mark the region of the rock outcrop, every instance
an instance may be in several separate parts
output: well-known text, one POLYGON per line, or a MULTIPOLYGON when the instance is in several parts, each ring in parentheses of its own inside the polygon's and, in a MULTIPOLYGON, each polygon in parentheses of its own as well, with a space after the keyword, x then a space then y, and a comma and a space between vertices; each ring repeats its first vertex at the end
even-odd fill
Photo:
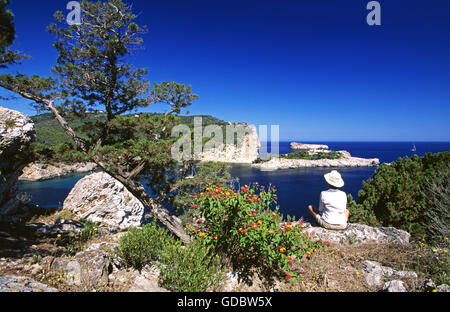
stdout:
POLYGON ((204 150, 201 156, 201 161, 209 161, 233 163, 246 163, 250 164, 258 158, 261 145, 255 126, 243 124, 235 126, 238 131, 237 140, 234 145, 233 143, 221 144, 218 146, 204 150), (240 128, 243 131, 239 131, 240 128))
MULTIPOLYGON (((409 279, 417 279, 418 275, 412 271, 399 271, 394 269, 390 267, 383 266, 379 263, 375 261, 366 260, 362 262, 363 274, 368 285, 378 287, 384 284, 386 278, 409 279)), ((399 289, 402 287, 398 287, 398 283, 393 283, 392 285, 388 284, 387 286, 385 283, 385 289, 391 289, 386 291, 397 291, 394 289, 399 289)))
POLYGON ((314 160, 296 159, 274 158, 266 162, 254 164, 251 166, 263 170, 267 170, 288 169, 292 168, 315 167, 371 167, 380 165, 380 160, 376 158, 367 159, 367 158, 352 157, 350 153, 346 151, 338 151, 343 156, 338 159, 322 159, 314 160))
POLYGON ((0 107, 0 221, 6 221, 10 222, 20 220, 20 215, 23 214, 21 202, 17 197, 18 182, 18 178, 26 162, 26 155, 29 150, 29 146, 35 139, 34 125, 31 119, 21 113, 6 108, 0 107))
POLYGON ((0 275, 0 292, 57 292, 57 289, 48 286, 38 282, 28 277, 22 276, 17 276, 5 274, 0 275))
POLYGON ((125 230, 131 227, 137 227, 141 226, 144 220, 144 212, 145 208, 141 202, 137 199, 127 190, 123 184, 104 172, 98 172, 85 177, 78 181, 69 194, 63 204, 63 208, 72 211, 78 218, 88 220, 92 222, 97 222, 101 225, 112 229, 125 230))
POLYGON ((304 223, 304 232, 310 235, 312 240, 317 240, 328 241, 332 243, 343 244, 359 244, 376 243, 380 244, 395 243, 406 245, 409 244, 410 235, 408 232, 391 227, 373 227, 361 224, 348 224, 347 229, 342 231, 330 230, 320 227, 312 226, 308 223, 304 223))
POLYGON ((24 181, 28 181, 32 182, 45 180, 54 178, 66 175, 73 173, 81 173, 93 171, 98 167, 95 163, 76 163, 72 164, 58 163, 54 163, 50 164, 35 162, 36 163, 31 163, 24 167, 22 174, 19 178, 19 180, 24 181))
POLYGON ((51 271, 57 272, 62 271, 66 276, 66 281, 68 285, 75 286, 81 286, 87 289, 95 289, 107 286, 109 282, 108 276, 111 269, 105 246, 110 246, 106 243, 102 243, 98 244, 93 244, 85 250, 77 253, 74 257, 68 258, 58 258, 53 261, 51 265, 51 271))
POLYGON ((295 150, 310 150, 323 149, 327 150, 330 148, 326 145, 320 144, 308 144, 293 142, 291 142, 290 145, 290 149, 295 150))

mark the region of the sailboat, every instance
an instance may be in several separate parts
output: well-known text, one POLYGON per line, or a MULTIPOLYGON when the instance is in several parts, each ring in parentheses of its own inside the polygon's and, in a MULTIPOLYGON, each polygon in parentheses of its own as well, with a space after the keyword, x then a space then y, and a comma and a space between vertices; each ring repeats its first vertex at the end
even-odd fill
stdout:
POLYGON ((417 150, 415 144, 413 144, 413 148, 410 150, 414 152, 417 150))

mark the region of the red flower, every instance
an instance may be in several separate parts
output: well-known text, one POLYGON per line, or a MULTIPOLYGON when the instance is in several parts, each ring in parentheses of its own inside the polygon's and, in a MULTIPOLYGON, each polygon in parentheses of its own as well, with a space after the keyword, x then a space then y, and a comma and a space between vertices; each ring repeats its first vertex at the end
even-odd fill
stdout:
POLYGON ((224 215, 223 218, 225 219, 229 216, 226 215, 224 215))
POLYGON ((193 208, 198 208, 198 206, 199 205, 195 204, 194 203, 193 208))
POLYGON ((290 280, 291 278, 291 274, 287 274, 285 278, 286 280, 290 280))

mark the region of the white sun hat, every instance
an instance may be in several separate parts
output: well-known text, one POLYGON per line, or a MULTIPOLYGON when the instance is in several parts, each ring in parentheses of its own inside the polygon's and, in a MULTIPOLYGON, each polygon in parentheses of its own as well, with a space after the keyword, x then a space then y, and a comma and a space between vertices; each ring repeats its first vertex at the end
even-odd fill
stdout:
POLYGON ((344 182, 339 172, 335 170, 334 170, 329 173, 325 174, 324 177, 328 184, 329 184, 332 186, 339 188, 344 186, 344 182))

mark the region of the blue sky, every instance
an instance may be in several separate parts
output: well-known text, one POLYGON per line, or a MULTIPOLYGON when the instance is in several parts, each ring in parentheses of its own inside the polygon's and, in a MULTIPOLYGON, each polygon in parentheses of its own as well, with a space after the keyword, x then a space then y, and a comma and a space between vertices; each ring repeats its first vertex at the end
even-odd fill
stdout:
MULTIPOLYGON (((228 121, 243 121, 257 125, 280 125, 280 140, 316 141, 450 141, 450 2, 446 0, 418 1, 380 1, 382 26, 368 26, 366 22, 368 0, 247 0, 128 0, 139 14, 138 23, 147 25, 150 31, 145 37, 145 50, 139 52, 134 58, 135 65, 149 68, 148 79, 152 82, 171 80, 192 85, 193 90, 201 98, 189 109, 192 114, 209 114, 228 121)), ((10 9, 14 12, 17 38, 14 47, 34 57, 19 68, 21 72, 48 76, 57 56, 51 44, 54 39, 45 29, 56 10, 65 11, 67 0, 13 0, 10 9)), ((24 101, 14 100, 2 105, 31 114, 35 113, 24 101)), ((165 111, 161 106, 147 109, 165 111)))

